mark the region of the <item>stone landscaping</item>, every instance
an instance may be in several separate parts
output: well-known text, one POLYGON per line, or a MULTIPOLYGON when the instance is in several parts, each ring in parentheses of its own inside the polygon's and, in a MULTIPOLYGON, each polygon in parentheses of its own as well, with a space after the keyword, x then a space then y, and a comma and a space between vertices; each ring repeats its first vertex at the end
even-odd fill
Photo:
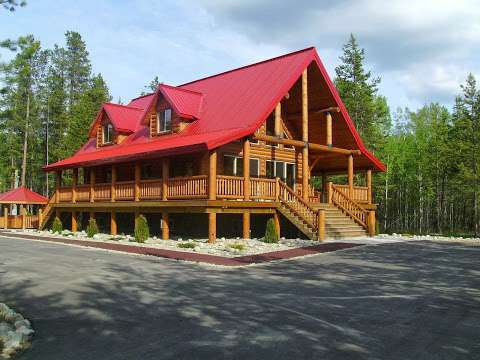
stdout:
POLYGON ((20 352, 20 351, 29 347, 32 336, 34 332, 29 321, 22 316, 21 314, 17 313, 6 305, 0 302, 0 359, 9 359, 16 353, 20 352))
POLYGON ((233 239, 220 238, 214 243, 208 243, 207 239, 184 239, 180 238, 168 240, 163 240, 156 237, 151 237, 143 243, 137 243, 132 235, 120 235, 114 236, 107 234, 96 234, 91 238, 87 237, 86 231, 80 231, 74 233, 68 230, 63 230, 60 234, 54 233, 50 230, 41 231, 37 230, 11 230, 12 233, 35 235, 41 239, 43 237, 65 238, 71 240, 75 240, 132 245, 151 248, 172 250, 179 251, 213 255, 232 258, 234 257, 260 254, 277 251, 314 246, 319 245, 318 241, 298 239, 289 239, 281 238, 278 243, 266 243, 259 239, 254 239, 244 240, 239 238, 233 239))

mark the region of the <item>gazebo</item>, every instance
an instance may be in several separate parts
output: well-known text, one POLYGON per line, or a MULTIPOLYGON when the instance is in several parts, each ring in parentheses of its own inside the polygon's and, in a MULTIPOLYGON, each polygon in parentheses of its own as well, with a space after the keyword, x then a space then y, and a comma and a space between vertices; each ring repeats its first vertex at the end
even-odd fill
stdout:
POLYGON ((41 212, 42 207, 48 203, 48 198, 45 197, 25 187, 19 187, 0 194, 0 204, 3 209, 3 217, 0 218, 0 227, 5 229, 10 228, 37 228, 40 222, 41 212), (9 207, 12 205, 20 205, 20 215, 9 215, 9 207), (36 215, 26 215, 26 207, 31 205, 37 207, 38 210, 36 215))

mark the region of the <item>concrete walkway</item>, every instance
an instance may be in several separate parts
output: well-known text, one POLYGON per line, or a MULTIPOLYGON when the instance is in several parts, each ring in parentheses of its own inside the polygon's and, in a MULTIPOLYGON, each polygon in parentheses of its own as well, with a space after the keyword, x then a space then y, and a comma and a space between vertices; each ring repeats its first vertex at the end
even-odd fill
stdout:
POLYGON ((0 238, 0 301, 6 302, 32 320, 36 332, 32 347, 21 359, 229 359, 477 359, 480 349, 480 248, 425 242, 404 242, 365 246, 293 260, 233 269, 177 262, 172 260, 122 254, 26 240, 0 238))

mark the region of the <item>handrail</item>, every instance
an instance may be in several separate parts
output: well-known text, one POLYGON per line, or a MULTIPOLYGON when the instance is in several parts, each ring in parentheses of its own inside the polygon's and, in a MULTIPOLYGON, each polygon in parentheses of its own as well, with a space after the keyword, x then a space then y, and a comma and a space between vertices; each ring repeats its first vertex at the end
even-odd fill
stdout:
POLYGON ((354 186, 353 189, 353 195, 349 193, 349 185, 335 184, 337 188, 337 190, 342 191, 345 195, 349 197, 353 200, 357 202, 367 203, 368 201, 368 187, 366 186, 354 186))
POLYGON ((305 201, 283 182, 279 180, 279 201, 287 207, 303 220, 309 227, 315 231, 317 231, 318 227, 318 215, 316 211, 305 201))
POLYGON ((348 196, 335 185, 332 184, 331 187, 332 190, 331 195, 331 199, 334 205, 341 209, 355 221, 360 225, 366 229, 368 229, 367 223, 368 215, 368 211, 355 201, 348 196))

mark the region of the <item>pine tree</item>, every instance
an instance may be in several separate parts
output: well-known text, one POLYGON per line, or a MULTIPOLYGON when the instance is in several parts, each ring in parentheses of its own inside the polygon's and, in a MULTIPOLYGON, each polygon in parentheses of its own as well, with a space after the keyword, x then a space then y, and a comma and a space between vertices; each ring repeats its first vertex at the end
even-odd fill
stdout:
POLYGON ((145 88, 145 91, 142 91, 141 96, 151 93, 156 91, 158 87, 161 83, 159 80, 158 76, 155 76, 153 80, 147 85, 143 88, 145 88))

